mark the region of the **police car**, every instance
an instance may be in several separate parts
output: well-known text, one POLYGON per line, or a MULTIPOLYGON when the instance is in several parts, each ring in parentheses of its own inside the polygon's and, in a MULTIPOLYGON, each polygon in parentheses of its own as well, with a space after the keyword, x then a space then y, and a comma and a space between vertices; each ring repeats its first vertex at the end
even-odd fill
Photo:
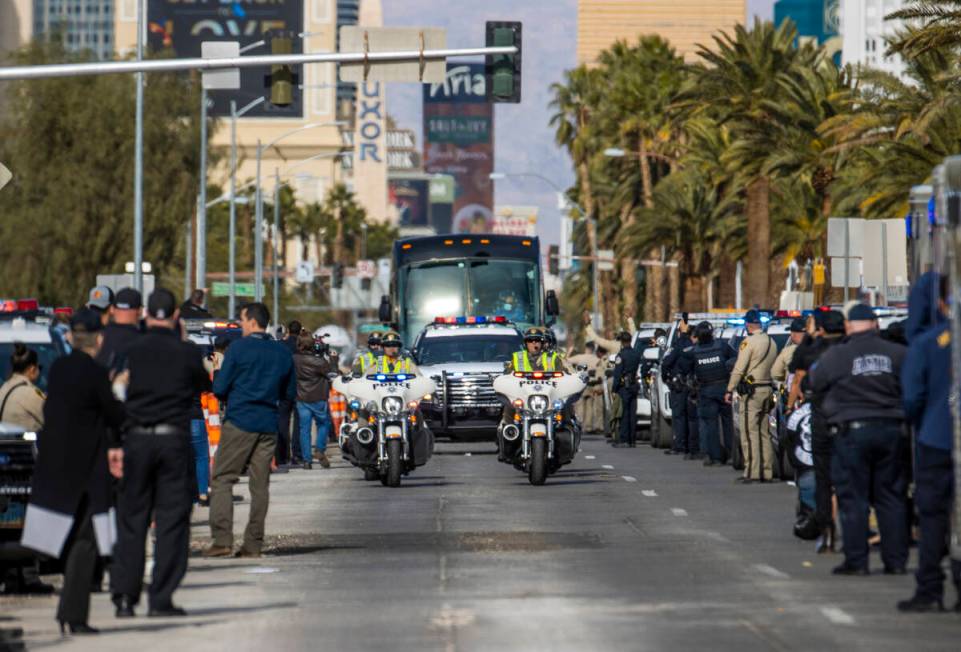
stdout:
POLYGON ((439 317, 421 331, 414 341, 412 354, 421 372, 436 381, 438 389, 431 401, 423 404, 422 409, 429 426, 435 434, 445 434, 454 438, 462 435, 483 433, 493 439, 502 411, 502 404, 493 389, 493 379, 503 373, 505 364, 514 352, 523 348, 523 337, 517 327, 502 316, 439 317))
POLYGON ((34 300, 15 302, 0 300, 0 378, 7 379, 11 373, 10 364, 14 343, 21 342, 37 353, 40 370, 40 376, 35 384, 42 390, 46 391, 48 374, 53 361, 67 353, 66 339, 60 329, 53 324, 52 310, 39 308, 34 300), (12 303, 28 309, 7 310, 12 303))
POLYGON ((239 323, 232 320, 201 319, 183 321, 188 340, 200 347, 205 356, 212 355, 215 341, 220 337, 224 337, 231 341, 242 337, 242 329, 239 323))

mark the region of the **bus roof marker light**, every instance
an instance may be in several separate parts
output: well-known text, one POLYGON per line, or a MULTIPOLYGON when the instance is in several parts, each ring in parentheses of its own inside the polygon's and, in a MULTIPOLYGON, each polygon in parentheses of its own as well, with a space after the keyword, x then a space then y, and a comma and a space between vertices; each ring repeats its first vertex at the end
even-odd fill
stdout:
POLYGON ((461 242, 463 244, 472 244, 472 239, 462 239, 461 242))
POLYGON ((532 241, 528 240, 522 240, 521 244, 524 246, 530 247, 532 245, 532 241))
POLYGON ((490 244, 490 240, 488 239, 481 239, 480 242, 480 244, 488 245, 490 244))
POLYGON ((402 245, 402 249, 404 250, 408 250, 412 248, 412 244, 408 243, 406 243, 402 245))
POLYGON ((455 241, 451 240, 444 240, 444 244, 447 245, 453 245, 455 241))

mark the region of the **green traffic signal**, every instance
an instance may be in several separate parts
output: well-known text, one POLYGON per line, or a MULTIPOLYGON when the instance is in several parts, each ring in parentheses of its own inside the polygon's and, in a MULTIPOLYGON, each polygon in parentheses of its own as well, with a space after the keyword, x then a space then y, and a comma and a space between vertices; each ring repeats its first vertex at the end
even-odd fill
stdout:
POLYGON ((522 24, 518 22, 487 22, 486 27, 486 47, 516 47, 519 51, 515 54, 488 55, 485 59, 485 71, 486 91, 488 102, 495 103, 519 103, 521 99, 521 66, 522 24))

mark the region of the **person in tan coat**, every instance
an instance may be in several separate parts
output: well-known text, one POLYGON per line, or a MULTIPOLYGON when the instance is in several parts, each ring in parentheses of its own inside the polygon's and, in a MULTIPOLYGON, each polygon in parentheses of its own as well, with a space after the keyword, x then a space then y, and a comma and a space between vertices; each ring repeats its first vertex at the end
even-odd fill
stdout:
POLYGON ((17 341, 10 359, 12 372, 11 376, 0 388, 0 421, 17 425, 34 432, 41 430, 44 422, 43 411, 46 396, 35 384, 41 375, 37 352, 17 341))
POLYGON ((798 317, 793 320, 790 327, 790 336, 788 341, 777 357, 772 367, 771 375, 774 382, 779 383, 787 383, 787 389, 790 390, 790 385, 789 366, 792 360, 794 354, 804 337, 805 333, 805 319, 798 317))
POLYGON ((773 393, 771 371, 777 355, 777 347, 772 338, 763 332, 759 311, 749 310, 744 317, 749 336, 741 343, 738 356, 727 387, 726 401, 730 403, 734 392, 738 391, 741 401, 740 416, 741 422, 740 437, 745 466, 744 475, 736 480, 745 484, 773 480, 773 448, 767 433, 767 415, 771 405, 771 398, 773 393))

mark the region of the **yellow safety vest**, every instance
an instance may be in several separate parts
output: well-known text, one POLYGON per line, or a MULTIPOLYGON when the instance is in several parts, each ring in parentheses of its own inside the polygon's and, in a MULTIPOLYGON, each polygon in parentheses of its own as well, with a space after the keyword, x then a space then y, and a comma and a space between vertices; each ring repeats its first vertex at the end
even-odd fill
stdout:
POLYGON ((408 357, 399 358, 392 366, 387 356, 386 355, 381 358, 381 372, 393 374, 400 373, 409 373, 411 369, 410 365, 411 359, 408 357))
MULTIPOLYGON (((513 367, 514 371, 530 372, 534 371, 526 349, 513 353, 513 367)), ((555 371, 558 357, 556 352, 549 354, 546 352, 542 352, 540 360, 541 364, 541 370, 546 371, 555 371)))
POLYGON ((362 373, 375 365, 376 359, 374 355, 371 351, 367 351, 360 356, 359 361, 362 373))

